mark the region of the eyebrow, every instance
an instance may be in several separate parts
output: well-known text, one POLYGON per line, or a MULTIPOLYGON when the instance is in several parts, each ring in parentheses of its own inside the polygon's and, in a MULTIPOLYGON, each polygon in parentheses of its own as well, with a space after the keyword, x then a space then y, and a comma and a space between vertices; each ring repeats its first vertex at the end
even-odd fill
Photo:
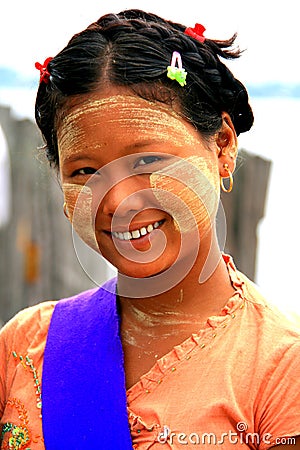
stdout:
POLYGON ((84 160, 90 161, 94 161, 94 158, 92 158, 86 155, 82 154, 73 154, 65 158, 62 158, 63 162, 66 163, 70 163, 79 161, 84 160))
POLYGON ((135 142, 134 143, 124 147, 124 150, 127 151, 133 150, 139 148, 147 147, 147 146, 159 144, 160 145, 165 144, 167 141, 163 139, 150 139, 146 140, 143 140, 135 142))
MULTIPOLYGON (((161 145, 166 143, 168 141, 161 139, 150 139, 146 140, 143 140, 135 142, 126 146, 122 148, 122 151, 127 152, 134 150, 143 148, 152 145, 157 145, 157 144, 161 145)), ((77 154, 77 153, 71 155, 64 158, 63 159, 64 163, 71 163, 84 160, 89 161, 94 161, 94 158, 89 157, 89 156, 82 153, 77 154)))

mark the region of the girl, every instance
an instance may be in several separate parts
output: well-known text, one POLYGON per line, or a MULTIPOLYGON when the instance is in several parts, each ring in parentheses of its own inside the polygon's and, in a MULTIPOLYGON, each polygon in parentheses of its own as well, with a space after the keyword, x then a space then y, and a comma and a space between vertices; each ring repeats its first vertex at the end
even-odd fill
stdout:
POLYGON ((136 9, 115 14, 106 15, 75 36, 57 56, 36 65, 42 74, 36 101, 36 120, 45 140, 48 160, 59 172, 65 199, 64 212, 81 238, 118 269, 118 276, 101 287, 58 302, 45 302, 21 312, 5 326, 1 333, 0 406, 2 449, 144 449, 209 447, 258 449, 300 447, 300 402, 299 331, 262 298, 253 284, 236 269, 231 258, 223 254, 216 234, 217 215, 221 187, 229 192, 232 188, 237 152, 237 135, 250 129, 253 117, 246 90, 220 59, 238 58, 240 51, 232 49, 235 37, 226 41, 206 39, 201 24, 190 29, 136 9), (225 188, 223 178, 230 179, 225 188))

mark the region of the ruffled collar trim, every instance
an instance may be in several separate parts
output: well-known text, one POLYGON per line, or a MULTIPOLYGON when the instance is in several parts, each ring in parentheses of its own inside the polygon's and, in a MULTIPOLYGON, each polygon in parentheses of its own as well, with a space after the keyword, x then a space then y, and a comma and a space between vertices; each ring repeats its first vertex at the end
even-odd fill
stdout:
MULTIPOLYGON (((199 332, 193 334, 183 342, 175 347, 169 352, 158 360, 151 369, 147 373, 143 375, 137 383, 127 390, 127 397, 128 405, 139 396, 144 394, 146 395, 152 391, 155 387, 161 383, 163 378, 169 373, 176 370, 176 365, 184 359, 190 359, 192 353, 195 348, 199 347, 203 349, 221 332, 226 328, 244 306, 245 299, 244 286, 244 282, 240 277, 238 272, 234 264, 231 256, 223 254, 223 260, 225 261, 231 282, 235 292, 221 310, 219 315, 209 317, 204 326, 199 332)), ((129 416, 133 414, 129 412, 129 416)))

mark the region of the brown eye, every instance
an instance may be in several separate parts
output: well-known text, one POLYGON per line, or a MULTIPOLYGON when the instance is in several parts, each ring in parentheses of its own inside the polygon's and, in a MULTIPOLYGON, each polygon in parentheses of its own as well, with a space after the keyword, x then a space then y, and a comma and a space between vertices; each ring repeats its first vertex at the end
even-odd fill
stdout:
POLYGON ((96 173, 97 171, 97 170, 91 167, 86 167, 77 170, 73 172, 72 176, 81 175, 91 175, 96 173))
POLYGON ((147 155, 149 156, 145 156, 139 159, 137 163, 136 163, 134 167, 136 168, 136 167, 144 165, 147 165, 161 160, 161 158, 157 156, 153 155, 147 155))

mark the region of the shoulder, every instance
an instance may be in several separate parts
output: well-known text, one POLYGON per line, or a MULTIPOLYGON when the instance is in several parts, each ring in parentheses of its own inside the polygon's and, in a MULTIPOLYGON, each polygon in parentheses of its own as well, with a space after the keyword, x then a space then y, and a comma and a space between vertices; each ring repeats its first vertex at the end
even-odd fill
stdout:
POLYGON ((20 349, 24 352, 30 350, 46 340, 52 316, 56 306, 61 305, 68 313, 68 310, 74 310, 79 314, 89 307, 88 300, 99 301, 102 295, 104 298, 106 292, 115 292, 116 279, 114 278, 105 283, 100 287, 95 288, 82 292, 71 297, 61 299, 57 301, 46 301, 27 308, 21 311, 12 318, 0 331, 0 354, 3 350, 3 345, 8 347, 8 352, 14 345, 20 349))
POLYGON ((34 345, 37 340, 45 339, 47 334, 52 315, 57 301, 47 301, 27 308, 21 311, 17 314, 8 322, 4 326, 0 331, 0 344, 7 346, 9 351, 16 344, 18 348, 22 347, 24 351, 30 346, 34 345))
POLYGON ((261 344, 265 341, 270 344, 274 338, 272 347, 274 348, 276 343, 283 341, 288 342, 292 344, 300 341, 300 317, 296 313, 292 316, 288 311, 284 309, 284 299, 282 302, 282 307, 280 308, 270 299, 266 299, 262 293, 259 287, 244 274, 237 270, 232 258, 228 255, 222 255, 227 265, 232 285, 234 286, 241 301, 243 302, 241 306, 244 312, 241 316, 242 321, 241 326, 244 333, 248 337, 256 338, 261 344))
POLYGON ((254 346, 253 351, 257 352, 257 356, 260 360, 260 362, 265 368, 269 363, 273 368, 281 364, 288 365, 292 358, 300 364, 300 320, 293 320, 273 303, 269 301, 260 293, 259 288, 244 275, 239 274, 240 278, 243 282, 243 290, 245 303, 242 321, 243 333, 246 341, 254 346))
MULTIPOLYGON (((44 348, 46 342, 49 325, 56 302, 54 301, 48 301, 25 309, 21 311, 8 322, 0 331, 0 417, 2 416, 5 406, 5 402, 12 391, 12 387, 14 382, 18 384, 17 377, 18 365, 23 364, 23 359, 29 356, 34 359, 36 370, 40 370, 42 365, 44 348)), ((24 384, 24 373, 19 380, 24 384)))
POLYGON ((269 324, 269 328, 273 327, 275 331, 279 332, 280 330, 284 333, 289 333, 297 338, 300 337, 300 316, 299 318, 295 312, 293 319, 289 313, 283 309, 285 307, 279 308, 277 304, 273 303, 271 299, 266 299, 262 294, 258 286, 247 278, 244 274, 239 274, 241 279, 243 282, 243 287, 246 305, 248 306, 248 309, 253 311, 256 315, 260 323, 265 325, 269 324))
POLYGON ((15 328, 26 326, 29 323, 36 323, 36 321, 40 321, 47 320, 52 313, 55 306, 59 301, 48 301, 42 302, 32 306, 30 306, 18 312, 1 330, 5 330, 10 327, 15 328))
POLYGON ((253 322, 256 322, 255 328, 261 328, 262 330, 267 328, 272 329, 278 333, 281 329, 283 333, 288 332, 296 336, 300 337, 300 315, 297 316, 296 311, 292 318, 291 312, 284 308, 284 298, 280 307, 274 302, 263 295, 260 288, 244 274, 237 269, 230 255, 222 255, 227 266, 232 285, 236 290, 236 295, 239 294, 239 298, 243 303, 242 307, 246 313, 242 316, 245 320, 244 326, 248 324, 253 326, 253 322))

